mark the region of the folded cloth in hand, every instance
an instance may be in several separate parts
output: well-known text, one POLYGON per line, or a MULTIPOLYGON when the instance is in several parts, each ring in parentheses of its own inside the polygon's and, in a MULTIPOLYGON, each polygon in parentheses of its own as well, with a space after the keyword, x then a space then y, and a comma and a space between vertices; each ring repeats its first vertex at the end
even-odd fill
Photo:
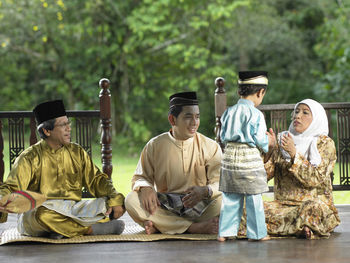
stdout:
POLYGON ((180 216, 182 216, 190 218, 197 218, 201 216, 208 207, 209 205, 212 201, 206 199, 199 202, 193 207, 192 208, 188 208, 184 207, 182 200, 182 199, 185 195, 186 194, 170 193, 159 193, 158 191, 157 196, 163 208, 172 212, 180 216))
POLYGON ((30 191, 17 191, 6 195, 0 198, 0 206, 4 208, 6 213, 22 213, 30 210, 35 208, 39 206, 46 201, 46 197, 42 194, 30 191))

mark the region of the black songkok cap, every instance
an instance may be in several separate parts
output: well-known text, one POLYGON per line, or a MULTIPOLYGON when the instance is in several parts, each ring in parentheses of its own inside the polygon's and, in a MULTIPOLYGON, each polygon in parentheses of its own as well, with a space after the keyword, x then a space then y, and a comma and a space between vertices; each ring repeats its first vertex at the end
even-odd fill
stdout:
POLYGON ((246 84, 261 85, 268 85, 268 73, 265 71, 243 71, 239 72, 239 77, 238 84, 242 85, 246 84))
POLYGON ((66 116, 66 113, 63 102, 62 100, 55 100, 53 101, 48 101, 40 104, 36 106, 33 110, 37 124, 40 124, 48 120, 64 116, 66 116))
POLYGON ((196 92, 180 92, 182 93, 177 93, 170 96, 169 99, 169 104, 170 108, 176 106, 185 106, 198 105, 198 102, 196 92))

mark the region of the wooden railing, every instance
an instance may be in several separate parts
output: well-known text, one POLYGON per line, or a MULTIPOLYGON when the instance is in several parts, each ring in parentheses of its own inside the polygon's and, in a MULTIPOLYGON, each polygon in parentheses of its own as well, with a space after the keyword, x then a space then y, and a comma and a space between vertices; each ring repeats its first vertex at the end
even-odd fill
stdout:
MULTIPOLYGON (((108 79, 101 79, 99 83, 100 91, 99 93, 100 109, 98 110, 71 111, 67 110, 67 116, 71 119, 73 124, 72 129, 72 134, 75 135, 75 142, 79 143, 91 156, 92 152, 91 142, 93 137, 93 132, 98 129, 93 129, 93 122, 100 120, 101 132, 100 139, 101 137, 101 153, 102 171, 108 175, 111 178, 113 168, 112 163, 112 148, 111 125, 111 104, 109 87, 110 83, 108 79)), ((16 158, 23 152, 28 142, 28 145, 34 145, 37 141, 35 119, 32 111, 0 111, 0 182, 3 182, 5 172, 4 153, 4 142, 8 142, 9 156, 9 164, 10 170, 16 158), (4 141, 3 120, 7 120, 8 132, 7 131, 8 137, 4 141), (25 137, 29 132, 29 137, 26 144, 25 141, 25 137)))
MULTIPOLYGON (((328 117, 329 125, 329 136, 336 142, 339 180, 339 184, 333 184, 333 190, 350 190, 350 177, 349 173, 350 169, 350 102, 340 102, 338 103, 321 103, 325 109, 328 117)), ((288 129, 291 119, 291 113, 294 108, 294 104, 272 104, 270 105, 261 105, 258 107, 265 115, 268 127, 272 127, 276 133, 283 131, 288 129)), ((215 80, 216 89, 215 92, 215 113, 216 117, 215 132, 215 140, 223 147, 220 137, 221 124, 220 119, 227 107, 227 103, 226 92, 224 87, 225 83, 224 79, 220 77, 215 80)))

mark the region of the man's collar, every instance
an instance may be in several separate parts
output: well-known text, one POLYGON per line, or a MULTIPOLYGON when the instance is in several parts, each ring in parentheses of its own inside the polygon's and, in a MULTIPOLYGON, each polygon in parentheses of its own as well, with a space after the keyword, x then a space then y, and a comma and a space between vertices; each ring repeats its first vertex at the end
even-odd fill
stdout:
MULTIPOLYGON (((193 143, 194 137, 189 138, 186 140, 179 140, 173 137, 172 133, 172 129, 170 129, 168 133, 170 140, 174 142, 176 145, 181 146, 185 146, 189 145, 193 143)), ((195 134, 194 136, 196 136, 195 134)))
POLYGON ((64 149, 64 146, 63 146, 60 148, 56 150, 52 149, 46 141, 45 139, 41 139, 41 144, 42 144, 44 149, 48 150, 50 153, 54 154, 58 153, 64 149))

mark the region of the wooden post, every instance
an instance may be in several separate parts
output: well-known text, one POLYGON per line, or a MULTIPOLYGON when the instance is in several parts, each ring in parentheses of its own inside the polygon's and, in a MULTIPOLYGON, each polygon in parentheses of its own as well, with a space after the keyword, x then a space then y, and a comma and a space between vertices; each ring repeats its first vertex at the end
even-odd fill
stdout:
POLYGON ((111 96, 109 88, 110 84, 110 80, 104 78, 99 81, 100 93, 99 92, 100 105, 100 110, 101 132, 101 142, 100 140, 101 145, 102 161, 102 171, 108 175, 111 178, 113 168, 112 163, 112 148, 111 125, 111 96))
POLYGON ((216 118, 215 131, 215 139, 216 141, 221 147, 223 150, 223 145, 220 138, 221 124, 220 118, 226 109, 227 105, 226 92, 224 88, 225 82, 224 78, 220 77, 219 77, 215 79, 216 90, 215 91, 215 114, 216 118))
POLYGON ((33 115, 30 119, 30 138, 29 142, 31 146, 32 145, 36 143, 37 142, 36 131, 36 125, 34 116, 33 115))
POLYGON ((0 119, 0 183, 3 182, 5 168, 4 167, 4 159, 3 161, 4 156, 3 152, 4 148, 4 144, 2 132, 2 122, 0 119))

